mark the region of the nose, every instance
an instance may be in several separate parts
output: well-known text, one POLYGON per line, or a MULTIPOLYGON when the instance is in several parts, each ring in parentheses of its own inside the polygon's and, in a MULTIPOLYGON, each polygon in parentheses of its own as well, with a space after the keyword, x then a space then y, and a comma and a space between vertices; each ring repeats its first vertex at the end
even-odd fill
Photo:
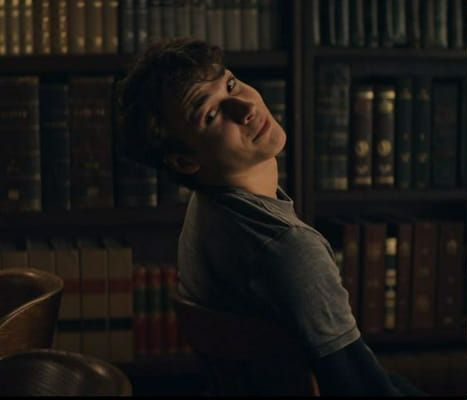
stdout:
POLYGON ((256 107, 254 103, 237 97, 231 97, 224 101, 224 112, 234 121, 242 125, 247 125, 255 118, 256 114, 256 107))

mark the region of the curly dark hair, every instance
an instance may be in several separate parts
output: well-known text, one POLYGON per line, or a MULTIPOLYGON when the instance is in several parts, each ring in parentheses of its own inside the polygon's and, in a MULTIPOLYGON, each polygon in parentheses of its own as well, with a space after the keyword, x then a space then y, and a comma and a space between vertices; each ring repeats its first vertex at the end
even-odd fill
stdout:
POLYGON ((178 38, 174 39, 164 39, 151 45, 136 61, 125 78, 117 82, 116 86, 119 130, 118 151, 121 155, 140 163, 161 169, 166 168, 170 176, 174 181, 191 189, 197 187, 193 176, 178 173, 166 165, 164 161, 166 155, 172 152, 190 153, 190 149, 184 143, 168 130, 167 111, 165 107, 167 98, 177 96, 181 99, 186 91, 196 82, 214 80, 223 75, 225 69, 222 50, 203 41, 187 38, 178 38))

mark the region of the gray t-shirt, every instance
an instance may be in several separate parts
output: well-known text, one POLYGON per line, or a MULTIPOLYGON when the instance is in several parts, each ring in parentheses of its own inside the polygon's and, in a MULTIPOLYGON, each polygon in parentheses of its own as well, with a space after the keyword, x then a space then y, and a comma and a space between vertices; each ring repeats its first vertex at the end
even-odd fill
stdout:
POLYGON ((216 309, 250 315, 264 316, 290 328, 303 339, 310 352, 310 356, 320 358, 341 349, 359 338, 360 334, 349 305, 348 293, 343 286, 331 247, 324 237, 316 230, 299 219, 295 213, 292 200, 279 187, 276 199, 266 196, 256 195, 238 188, 226 187, 213 187, 195 191, 190 200, 178 245, 179 289, 181 293, 196 302, 216 309))

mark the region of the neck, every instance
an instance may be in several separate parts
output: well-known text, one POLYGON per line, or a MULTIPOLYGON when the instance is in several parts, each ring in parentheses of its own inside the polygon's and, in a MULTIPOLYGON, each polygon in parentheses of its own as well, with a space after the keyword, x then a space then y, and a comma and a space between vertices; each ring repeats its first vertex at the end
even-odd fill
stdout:
POLYGON ((217 177, 213 176, 209 177, 204 176, 201 183, 208 185, 219 185, 237 187, 254 194, 277 198, 278 174, 277 159, 273 157, 242 172, 221 177, 217 177))

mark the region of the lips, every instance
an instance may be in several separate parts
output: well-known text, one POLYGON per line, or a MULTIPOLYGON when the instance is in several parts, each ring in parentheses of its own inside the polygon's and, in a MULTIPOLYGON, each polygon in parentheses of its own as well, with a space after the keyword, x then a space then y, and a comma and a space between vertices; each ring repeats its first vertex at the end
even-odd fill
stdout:
POLYGON ((255 142, 263 135, 267 132, 270 126, 270 122, 269 122, 268 118, 265 118, 264 122, 262 123, 260 128, 253 140, 253 142, 255 142))

